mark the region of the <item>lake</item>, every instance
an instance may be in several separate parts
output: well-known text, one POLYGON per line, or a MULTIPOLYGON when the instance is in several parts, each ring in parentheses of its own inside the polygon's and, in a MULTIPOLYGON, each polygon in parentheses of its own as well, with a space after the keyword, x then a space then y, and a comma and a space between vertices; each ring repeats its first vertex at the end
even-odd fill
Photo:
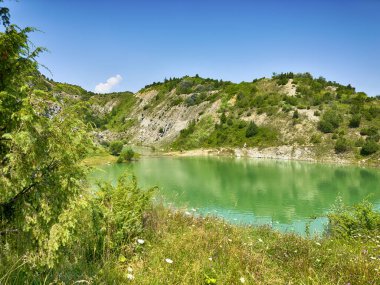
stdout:
POLYGON ((283 232, 294 232, 304 235, 307 226, 312 234, 321 234, 328 220, 324 216, 339 195, 344 202, 351 205, 361 201, 366 198, 379 208, 380 202, 380 169, 291 161, 284 161, 238 158, 214 157, 143 157, 138 162, 99 166, 89 174, 89 180, 93 185, 95 181, 107 181, 115 183, 120 175, 127 171, 134 173, 138 179, 139 185, 144 188, 155 186, 159 187, 158 196, 163 198, 166 204, 182 208, 196 215, 213 215, 224 218, 232 223, 253 224, 258 225, 267 224, 283 232))

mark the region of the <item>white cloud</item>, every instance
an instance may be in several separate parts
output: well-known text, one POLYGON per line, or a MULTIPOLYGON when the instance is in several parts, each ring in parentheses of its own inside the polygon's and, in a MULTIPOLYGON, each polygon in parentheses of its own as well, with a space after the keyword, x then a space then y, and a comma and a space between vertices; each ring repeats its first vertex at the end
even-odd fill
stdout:
POLYGON ((119 84, 122 80, 123 79, 121 75, 118 74, 114 76, 107 79, 108 80, 104 83, 100 83, 95 86, 95 92, 98 93, 105 93, 110 92, 113 87, 119 84))

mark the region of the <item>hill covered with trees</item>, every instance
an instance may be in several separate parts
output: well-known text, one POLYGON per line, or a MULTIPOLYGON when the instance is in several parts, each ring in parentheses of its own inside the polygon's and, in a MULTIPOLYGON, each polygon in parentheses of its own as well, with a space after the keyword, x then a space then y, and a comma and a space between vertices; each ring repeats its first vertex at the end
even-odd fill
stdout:
POLYGON ((49 89, 68 104, 77 106, 79 114, 84 121, 94 126, 100 142, 106 145, 113 140, 121 140, 127 144, 151 146, 165 151, 220 148, 229 149, 234 154, 252 156, 266 151, 268 157, 305 159, 310 160, 334 160, 379 163, 380 113, 380 101, 378 97, 368 97, 364 92, 357 92, 351 85, 345 86, 321 77, 315 78, 309 73, 294 74, 290 73, 273 74, 272 78, 261 78, 248 82, 234 83, 226 81, 202 78, 197 75, 193 77, 172 78, 146 86, 135 94, 128 92, 105 94, 95 94, 71 85, 56 83, 47 84, 45 88, 49 89))

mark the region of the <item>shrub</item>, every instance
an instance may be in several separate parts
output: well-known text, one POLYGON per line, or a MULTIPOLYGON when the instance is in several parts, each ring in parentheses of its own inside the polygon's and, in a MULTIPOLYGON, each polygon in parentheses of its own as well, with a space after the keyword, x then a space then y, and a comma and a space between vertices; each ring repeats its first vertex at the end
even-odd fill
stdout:
POLYGON ((121 153, 123 146, 123 142, 118 140, 117 141, 113 141, 110 143, 109 150, 112 155, 119 155, 121 153))
POLYGON ((92 238, 97 241, 93 241, 94 251, 98 246, 97 250, 103 252, 106 256, 112 254, 118 254, 122 252, 125 245, 129 243, 143 231, 143 216, 144 212, 149 206, 151 202, 151 196, 154 188, 144 191, 137 186, 137 182, 134 176, 130 177, 125 175, 120 178, 116 187, 113 187, 111 184, 105 183, 100 184, 93 203, 92 212, 92 222, 96 233, 92 238))
POLYGON ((318 125, 319 130, 325 133, 330 133, 337 129, 342 121, 342 116, 334 110, 327 110, 323 115, 318 125))
POLYGON ((364 144, 360 151, 361 155, 365 156, 370 155, 377 152, 379 150, 379 146, 375 141, 371 140, 367 140, 364 144))
POLYGON ((131 161, 138 156, 137 155, 132 148, 126 148, 128 149, 123 149, 117 161, 119 163, 126 161, 131 161))
POLYGON ((361 119, 361 115, 359 114, 357 114, 352 116, 349 122, 349 127, 352 128, 358 128, 360 125, 361 119))
POLYGON ((335 147, 334 148, 336 153, 342 153, 347 151, 348 149, 348 143, 346 139, 341 137, 339 138, 338 138, 335 144, 335 147))
POLYGON ((221 124, 225 124, 227 120, 227 118, 224 112, 223 112, 220 118, 220 122, 221 124))
POLYGON ((314 144, 318 144, 321 143, 322 139, 321 141, 321 136, 318 134, 313 134, 310 139, 310 142, 314 144))
POLYGON ((363 138, 359 138, 359 139, 355 141, 355 146, 358 147, 362 147, 364 145, 365 141, 363 138))
POLYGON ((331 235, 339 238, 346 237, 350 237, 359 233, 366 234, 371 233, 378 233, 380 226, 380 213, 374 210, 372 204, 366 201, 360 203, 352 207, 345 206, 340 199, 333 207, 333 211, 328 214, 329 224, 329 230, 331 235))
POLYGON ((378 134, 378 129, 376 127, 372 126, 364 129, 362 129, 360 130, 360 134, 364 136, 364 135, 369 136, 374 136, 378 134))
POLYGON ((251 121, 248 126, 246 132, 246 137, 249 138, 254 136, 258 133, 259 129, 257 125, 252 121, 251 121))
POLYGON ((190 79, 183 79, 177 86, 176 93, 179 94, 187 94, 191 93, 191 90, 193 86, 193 81, 190 79))

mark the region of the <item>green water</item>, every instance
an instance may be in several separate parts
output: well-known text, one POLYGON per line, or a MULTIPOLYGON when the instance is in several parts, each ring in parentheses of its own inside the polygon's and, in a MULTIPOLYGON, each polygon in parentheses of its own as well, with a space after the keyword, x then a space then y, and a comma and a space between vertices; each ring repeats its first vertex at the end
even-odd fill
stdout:
POLYGON ((120 175, 126 171, 131 171, 137 176, 139 184, 143 187, 159 186, 160 190, 158 195, 164 198, 167 203, 171 203, 177 207, 184 207, 191 213, 206 215, 216 215, 235 223, 260 224, 267 224, 282 231, 291 231, 304 234, 306 225, 309 225, 311 233, 321 233, 326 223, 324 216, 339 195, 346 204, 353 204, 367 198, 378 206, 380 202, 380 171, 377 169, 298 162, 208 157, 184 157, 180 158, 163 157, 159 158, 143 158, 139 161, 127 164, 119 164, 100 166, 90 174, 90 181, 102 180, 115 182, 120 175), (320 217, 315 220, 311 217, 320 217))

